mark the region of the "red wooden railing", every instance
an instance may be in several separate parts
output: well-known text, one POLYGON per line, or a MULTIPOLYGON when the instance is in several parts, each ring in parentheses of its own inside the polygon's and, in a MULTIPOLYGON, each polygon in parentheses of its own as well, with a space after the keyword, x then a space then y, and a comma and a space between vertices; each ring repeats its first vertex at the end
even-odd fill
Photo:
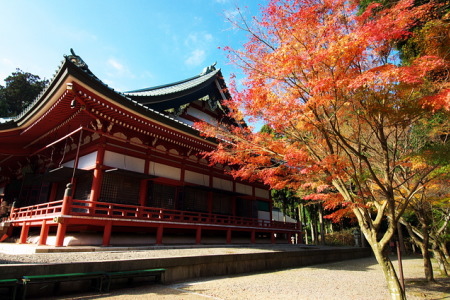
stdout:
MULTIPOLYGON (((260 219, 234 216, 196 212, 185 211, 141 206, 79 200, 73 199, 69 215, 111 218, 148 220, 169 222, 194 223, 224 225, 257 227, 270 229, 272 228, 298 230, 297 223, 287 223, 260 219)), ((14 208, 10 217, 11 220, 25 219, 35 219, 41 217, 47 217, 61 214, 62 204, 62 200, 19 208, 14 208)))
POLYGON ((10 215, 10 220, 22 219, 27 218, 33 218, 46 217, 56 215, 60 215, 62 206, 63 200, 56 201, 18 208, 13 208, 10 215))

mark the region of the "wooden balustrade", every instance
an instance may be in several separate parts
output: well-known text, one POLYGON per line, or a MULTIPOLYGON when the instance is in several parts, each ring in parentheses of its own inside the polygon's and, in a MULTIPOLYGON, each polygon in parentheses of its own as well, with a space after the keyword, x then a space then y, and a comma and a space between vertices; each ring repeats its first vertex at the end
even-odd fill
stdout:
POLYGON ((24 207, 17 208, 13 208, 10 215, 11 220, 21 219, 25 219, 27 218, 32 219, 38 217, 46 217, 54 215, 57 215, 61 213, 62 205, 63 200, 61 200, 45 203, 24 207))
MULTIPOLYGON (((299 226, 295 223, 287 223, 253 218, 197 212, 176 210, 132 205, 101 202, 95 202, 73 199, 69 214, 80 216, 132 219, 148 220, 172 222, 195 223, 241 226, 259 227, 264 228, 288 229, 297 230, 299 226)), ((11 213, 10 220, 27 219, 32 219, 61 214, 63 200, 51 202, 13 209, 11 213)))

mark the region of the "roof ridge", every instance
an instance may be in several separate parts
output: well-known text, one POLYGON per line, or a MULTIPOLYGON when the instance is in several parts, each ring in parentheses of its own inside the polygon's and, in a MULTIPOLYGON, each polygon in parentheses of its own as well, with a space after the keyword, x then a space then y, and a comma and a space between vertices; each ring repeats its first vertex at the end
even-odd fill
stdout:
POLYGON ((189 81, 194 80, 202 76, 200 75, 196 75, 196 76, 175 82, 167 84, 160 85, 146 88, 144 88, 130 91, 122 92, 126 94, 129 93, 133 93, 150 91, 154 90, 168 87, 184 83, 189 81))
POLYGON ((220 72, 220 68, 218 69, 215 68, 216 62, 212 65, 204 68, 202 72, 198 75, 185 79, 181 80, 171 83, 161 85, 145 88, 128 91, 122 92, 125 94, 139 93, 142 92, 152 91, 165 88, 182 84, 202 77, 209 76, 209 78, 212 74, 210 73, 218 73, 219 70, 220 72))

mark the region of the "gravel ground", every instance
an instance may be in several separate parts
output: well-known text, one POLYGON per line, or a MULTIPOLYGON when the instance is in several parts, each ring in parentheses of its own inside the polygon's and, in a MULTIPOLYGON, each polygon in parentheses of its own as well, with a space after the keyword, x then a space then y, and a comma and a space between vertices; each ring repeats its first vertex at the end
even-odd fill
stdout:
MULTIPOLYGON (((307 267, 228 277, 205 278, 168 285, 152 284, 123 289, 112 289, 111 293, 95 294, 81 294, 68 297, 59 297, 51 299, 77 299, 81 300, 94 299, 134 300, 139 299, 173 299, 177 300, 208 299, 250 299, 254 300, 265 299, 365 299, 375 300, 389 298, 383 275, 374 258, 359 259, 307 267)), ((276 251, 290 251, 299 249, 288 245, 265 245, 249 247, 208 247, 155 249, 134 251, 126 250, 67 253, 29 254, 24 251, 16 250, 13 255, 0 246, 1 257, 0 263, 52 263, 59 262, 151 258, 174 256, 190 256, 224 254, 276 251)), ((437 283, 426 284, 423 279, 422 259, 415 257, 406 257, 403 261, 403 266, 408 299, 450 299, 450 278, 439 278, 436 270, 437 283)), ((393 262, 397 267, 397 261, 393 262)))
POLYGON ((68 251, 66 252, 34 253, 38 248, 40 251, 55 250, 53 247, 45 247, 28 244, 7 244, 0 243, 0 264, 45 263, 79 262, 135 259, 197 256, 227 254, 248 253, 274 252, 281 251, 292 251, 316 249, 319 247, 303 245, 290 245, 286 244, 274 245, 265 244, 252 246, 242 246, 238 245, 232 246, 164 246, 142 247, 116 247, 112 248, 96 247, 85 247, 79 246, 71 247, 55 248, 61 251, 68 251))

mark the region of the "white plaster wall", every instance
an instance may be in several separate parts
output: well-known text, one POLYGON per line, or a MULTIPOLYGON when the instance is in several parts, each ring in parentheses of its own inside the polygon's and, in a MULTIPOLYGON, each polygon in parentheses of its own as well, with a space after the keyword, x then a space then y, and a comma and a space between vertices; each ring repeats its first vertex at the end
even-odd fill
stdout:
POLYGON ((233 185, 232 181, 227 180, 215 177, 213 179, 213 187, 219 189, 229 191, 233 191, 233 185))
POLYGON ((277 210, 273 210, 272 213, 272 219, 275 221, 291 223, 296 223, 298 222, 294 219, 288 216, 284 216, 284 215, 281 211, 277 210), (286 218, 286 221, 285 220, 286 218))
POLYGON ((203 112, 195 108, 189 107, 188 106, 187 113, 187 114, 204 121, 208 123, 213 125, 217 125, 217 119, 216 119, 210 115, 203 112))
POLYGON ((167 178, 176 180, 180 180, 181 176, 181 170, 178 168, 158 163, 152 162, 150 162, 150 166, 149 173, 151 175, 167 178))
MULTIPOLYGON (((91 169, 95 168, 97 153, 97 151, 96 151, 89 154, 82 156, 79 157, 78 165, 78 169, 90 170, 91 169)), ((63 166, 73 168, 74 166, 74 159, 63 164, 63 166)))
POLYGON ((115 168, 118 168, 135 172, 144 173, 145 165, 145 160, 109 151, 105 151, 104 165, 115 168))
POLYGON ((252 186, 247 185, 239 183, 236 183, 236 192, 252 196, 252 186))
POLYGON ((191 183, 197 184, 205 186, 209 186, 209 175, 207 175, 195 172, 189 171, 185 171, 185 181, 191 183))
POLYGON ((262 211, 258 211, 258 219, 269 220, 270 220, 270 212, 262 211))
POLYGON ((266 199, 270 199, 270 195, 268 190, 263 189, 259 188, 255 188, 255 196, 257 197, 266 199))

